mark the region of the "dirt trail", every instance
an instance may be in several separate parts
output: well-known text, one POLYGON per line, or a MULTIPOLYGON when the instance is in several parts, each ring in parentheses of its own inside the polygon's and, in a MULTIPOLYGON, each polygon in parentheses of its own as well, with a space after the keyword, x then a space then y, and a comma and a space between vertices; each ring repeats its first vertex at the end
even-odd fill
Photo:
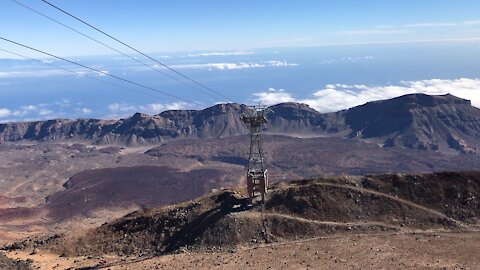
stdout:
POLYGON ((305 218, 288 215, 277 213, 266 213, 263 215, 271 217, 279 217, 292 220, 308 223, 312 223, 322 225, 332 226, 353 227, 360 226, 358 227, 363 227, 374 226, 381 227, 398 230, 402 230, 402 227, 389 224, 381 222, 366 222, 368 221, 362 222, 341 222, 327 221, 323 221, 308 219, 305 218))
POLYGON ((421 210, 437 216, 448 220, 456 224, 461 227, 467 228, 470 227, 461 222, 449 217, 443 213, 433 209, 423 206, 407 200, 403 199, 384 193, 368 189, 347 185, 328 183, 315 183, 315 185, 325 186, 329 186, 339 188, 355 190, 363 193, 367 193, 375 195, 384 197, 398 202, 421 210))

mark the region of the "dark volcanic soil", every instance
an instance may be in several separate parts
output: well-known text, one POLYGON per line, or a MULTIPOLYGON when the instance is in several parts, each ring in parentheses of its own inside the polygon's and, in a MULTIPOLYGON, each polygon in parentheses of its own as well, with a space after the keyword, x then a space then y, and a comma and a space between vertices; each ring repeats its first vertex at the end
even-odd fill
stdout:
MULTIPOLYGON (((448 154, 397 148, 383 148, 375 143, 339 138, 301 138, 273 135, 264 135, 263 139, 267 165, 272 181, 280 181, 288 179, 304 179, 318 176, 357 175, 389 173, 428 173, 442 171, 463 171, 480 167, 480 154, 448 154)), ((165 143, 146 152, 146 155, 158 158, 159 163, 170 159, 197 161, 207 164, 237 165, 237 170, 243 170, 248 161, 246 157, 249 143, 249 136, 239 136, 226 138, 198 140, 184 140, 165 143)))
POLYGON ((225 181, 226 174, 222 171, 213 169, 201 169, 184 172, 167 167, 145 166, 101 169, 86 171, 73 176, 69 181, 65 183, 66 190, 55 194, 49 197, 46 204, 50 217, 54 220, 62 220, 70 218, 74 215, 84 215, 97 209, 112 208, 123 208, 133 205, 143 207, 156 207, 191 200, 207 193, 214 188, 234 185, 225 181))
POLYGON ((16 208, 9 208, 1 209, 0 207, 0 221, 9 221, 17 219, 29 219, 37 217, 42 213, 42 209, 36 208, 28 208, 18 207, 16 208))
MULTIPOLYGON (((113 147, 101 148, 79 144, 69 145, 51 144, 29 145, 0 145, 0 191, 0 241, 18 239, 41 232, 58 233, 68 226, 95 227, 138 209, 156 207, 193 199, 207 193, 214 188, 242 186, 245 179, 246 153, 248 146, 248 135, 215 139, 192 139, 166 142, 155 148, 132 148, 122 149, 113 147), (58 220, 70 223, 57 230, 58 220)), ((440 171, 460 171, 480 167, 480 154, 447 154, 396 148, 383 148, 374 143, 338 138, 298 138, 274 135, 264 135, 267 165, 272 183, 278 182, 322 176, 357 175, 387 173, 428 173, 440 171)), ((453 192, 445 192, 453 196, 453 192)))
MULTIPOLYGON (((4 167, 0 167, 0 189, 5 192, 0 195, 0 209, 12 208, 7 210, 0 210, 0 218, 29 219, 38 215, 38 208, 44 208, 44 198, 48 198, 46 209, 51 210, 52 214, 44 216, 55 220, 63 220, 75 216, 82 216, 96 210, 132 207, 155 207, 192 199, 208 192, 213 188, 240 186, 245 179, 246 153, 248 146, 248 136, 238 136, 225 138, 200 140, 196 139, 167 142, 150 150, 138 150, 126 149, 122 152, 116 148, 97 148, 78 144, 72 145, 46 144, 31 146, 20 146, 8 145, 0 147, 4 156, 0 156, 0 161, 4 161, 4 167), (147 167, 156 167, 155 171, 143 169, 147 167), (61 187, 68 179, 67 189, 61 187), (199 184, 194 188, 191 183, 199 184), (180 190, 180 195, 174 195, 180 190)), ((340 138, 297 138, 267 134, 264 138, 267 164, 272 182, 309 178, 318 176, 353 175, 388 173, 426 173, 442 171, 461 171, 480 167, 480 154, 445 154, 414 150, 383 148, 376 144, 340 138)))
POLYGON ((423 175, 381 175, 377 176, 328 178, 276 184, 271 188, 264 206, 256 205, 248 207, 243 195, 236 191, 223 190, 217 191, 193 201, 158 209, 150 209, 134 212, 122 218, 81 235, 70 235, 50 241, 28 241, 20 242, 10 248, 32 248, 31 243, 41 243, 35 246, 69 255, 103 255, 107 254, 144 256, 163 254, 185 250, 222 250, 264 243, 281 242, 344 233, 370 233, 387 232, 410 233, 430 231, 465 231, 474 230, 478 227, 480 188, 480 173, 442 173, 423 175))

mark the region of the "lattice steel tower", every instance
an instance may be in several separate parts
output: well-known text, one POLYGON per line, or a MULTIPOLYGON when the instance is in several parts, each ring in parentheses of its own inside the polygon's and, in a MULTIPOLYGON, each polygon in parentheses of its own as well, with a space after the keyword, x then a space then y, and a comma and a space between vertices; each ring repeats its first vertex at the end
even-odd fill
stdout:
POLYGON ((263 203, 265 200, 265 194, 267 193, 268 183, 268 176, 266 168, 265 169, 264 155, 261 138, 261 128, 263 124, 267 123, 266 112, 267 114, 267 107, 262 105, 256 106, 249 106, 250 110, 249 110, 241 116, 241 120, 250 127, 250 143, 249 160, 247 176, 247 190, 250 202, 252 204, 255 197, 259 192, 263 203))

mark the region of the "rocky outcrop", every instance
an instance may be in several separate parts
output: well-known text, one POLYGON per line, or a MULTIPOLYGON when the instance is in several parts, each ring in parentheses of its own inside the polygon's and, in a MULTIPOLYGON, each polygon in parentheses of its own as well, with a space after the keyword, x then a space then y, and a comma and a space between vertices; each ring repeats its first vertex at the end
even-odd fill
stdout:
MULTIPOLYGON (((269 121, 265 128, 266 132, 300 137, 304 136, 341 137, 370 141, 388 147, 396 147, 445 152, 480 153, 480 109, 473 107, 469 101, 451 95, 433 96, 421 94, 411 94, 388 100, 371 102, 346 110, 334 113, 322 114, 304 104, 292 103, 283 103, 271 107, 267 117, 269 121)), ((127 119, 113 120, 81 119, 77 120, 67 120, 61 119, 44 121, 0 124, 0 141, 12 141, 27 140, 34 141, 83 140, 98 144, 119 143, 130 145, 150 144, 185 138, 219 138, 248 134, 248 129, 239 117, 248 110, 248 106, 231 103, 229 104, 220 104, 201 110, 170 110, 153 116, 137 113, 127 119)))
POLYGON ((466 153, 477 153, 480 145, 480 109, 473 107, 469 101, 451 95, 433 96, 421 94, 414 94, 383 101, 372 102, 347 110, 345 116, 345 122, 352 130, 352 136, 378 141, 387 147, 402 147, 425 150, 440 151, 454 150, 466 153))

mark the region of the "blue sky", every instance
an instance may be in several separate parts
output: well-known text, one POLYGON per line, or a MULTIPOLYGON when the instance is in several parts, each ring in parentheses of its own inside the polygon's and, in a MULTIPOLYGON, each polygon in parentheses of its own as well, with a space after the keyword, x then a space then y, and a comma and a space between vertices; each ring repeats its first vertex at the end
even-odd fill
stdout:
MULTIPOLYGON (((142 51, 147 52, 163 62, 239 103, 258 103, 271 104, 290 101, 303 102, 322 112, 327 112, 344 109, 374 100, 389 98, 410 93, 444 94, 449 93, 472 100, 475 106, 480 107, 480 1, 409 0, 403 1, 215 1, 211 0, 195 1, 173 0, 169 1, 77 0, 49 0, 55 4, 142 51)), ((77 61, 110 74, 122 77, 180 97, 187 102, 139 88, 94 72, 56 60, 48 59, 42 55, 0 40, 0 118, 0 122, 19 121, 59 118, 116 118, 128 116, 138 111, 153 114, 169 109, 202 108, 227 100, 215 94, 213 98, 124 57, 28 10, 10 0, 0 0, 0 36, 77 61), (3 51, 1 49, 25 55, 73 71, 71 73, 34 61, 27 61, 3 51)), ((151 65, 156 65, 38 0, 16 0, 151 65)), ((160 67, 161 72, 170 72, 160 67)))
MULTIPOLYGON (((224 50, 284 46, 302 46, 378 42, 397 42, 421 40, 456 39, 470 39, 480 37, 480 2, 472 0, 452 1, 439 0, 365 1, 253 1, 249 0, 239 1, 210 0, 200 1, 172 0, 168 1, 84 0, 72 0, 68 1, 50 0, 55 4, 67 10, 146 52, 159 52, 209 50, 224 50)), ((9 0, 1 0, 0 7, 1 34, 6 37, 52 51, 65 56, 92 55, 112 53, 106 49, 25 9, 9 0)), ((104 39, 100 35, 60 13, 38 0, 16 0, 89 34, 104 39)))

